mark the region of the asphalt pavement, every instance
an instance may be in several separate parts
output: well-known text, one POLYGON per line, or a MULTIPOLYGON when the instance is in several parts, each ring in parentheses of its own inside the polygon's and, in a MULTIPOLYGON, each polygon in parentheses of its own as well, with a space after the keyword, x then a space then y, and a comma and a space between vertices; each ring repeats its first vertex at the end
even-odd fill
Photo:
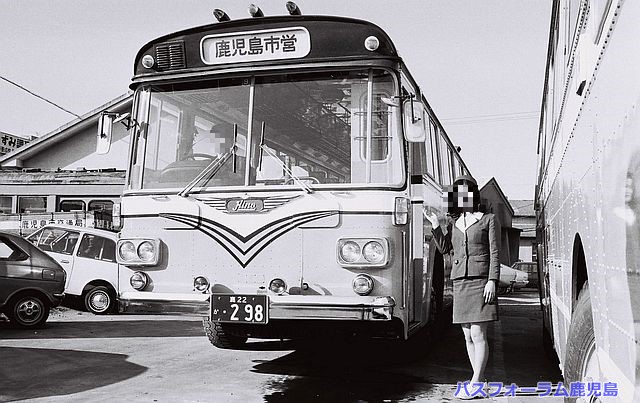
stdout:
MULTIPOLYGON (((35 331, 14 329, 0 322, 0 401, 67 402, 103 401, 116 402, 371 402, 429 402, 458 401, 453 395, 458 381, 471 378, 471 369, 467 359, 462 332, 458 326, 452 325, 433 329, 408 342, 337 340, 318 335, 317 339, 304 342, 250 339, 244 350, 219 350, 209 344, 198 318, 167 316, 94 315, 63 307, 54 311, 45 328, 35 331)), ((488 381, 534 389, 539 381, 555 383, 562 380, 557 364, 544 355, 541 338, 541 316, 536 291, 521 290, 500 297, 500 320, 489 327, 491 350, 487 373, 488 381)), ((475 400, 490 402, 538 402, 540 397, 519 393, 515 396, 505 396, 503 391, 499 396, 475 400)), ((562 398, 546 397, 544 402, 561 402, 562 398)))

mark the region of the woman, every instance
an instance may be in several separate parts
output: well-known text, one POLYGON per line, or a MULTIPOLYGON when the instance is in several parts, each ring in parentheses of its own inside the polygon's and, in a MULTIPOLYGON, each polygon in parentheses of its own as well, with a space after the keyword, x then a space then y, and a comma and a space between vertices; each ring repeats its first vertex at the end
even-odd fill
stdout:
POLYGON ((498 247, 499 229, 493 214, 479 212, 480 199, 477 183, 470 175, 463 175, 455 179, 452 189, 443 195, 449 214, 453 218, 448 222, 446 235, 441 227, 437 215, 432 212, 424 216, 431 222, 434 239, 438 248, 442 254, 453 252, 451 278, 453 282, 453 323, 461 324, 466 342, 467 353, 473 369, 472 384, 484 382, 484 373, 489 353, 487 335, 488 322, 498 320, 496 290, 500 268, 498 247))

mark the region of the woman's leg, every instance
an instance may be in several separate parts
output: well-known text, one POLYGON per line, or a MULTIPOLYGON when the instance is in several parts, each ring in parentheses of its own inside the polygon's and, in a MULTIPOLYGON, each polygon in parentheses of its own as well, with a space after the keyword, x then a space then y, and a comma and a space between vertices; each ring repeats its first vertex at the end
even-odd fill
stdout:
POLYGON ((461 325, 465 338, 465 342, 468 355, 470 363, 471 363, 474 374, 476 373, 475 356, 475 349, 474 344, 471 333, 471 324, 466 323, 461 325))
POLYGON ((470 380, 473 382, 484 382, 484 373, 489 354, 489 349, 487 335, 488 322, 481 322, 479 323, 474 323, 470 324, 470 329, 469 331, 472 342, 474 352, 474 356, 472 360, 472 366, 474 370, 473 378, 470 380))

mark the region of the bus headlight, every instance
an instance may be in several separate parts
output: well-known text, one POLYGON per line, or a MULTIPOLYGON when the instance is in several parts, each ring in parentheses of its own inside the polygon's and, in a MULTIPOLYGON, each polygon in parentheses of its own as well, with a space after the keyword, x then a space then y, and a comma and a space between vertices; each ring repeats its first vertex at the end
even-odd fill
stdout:
POLYGON ((153 260, 155 256, 155 249, 154 244, 148 241, 144 241, 137 247, 137 255, 141 260, 145 262, 149 262, 153 260))
POLYGON ((352 282, 352 286, 355 293, 362 296, 368 295, 372 290, 374 286, 374 282, 372 278, 368 275, 364 274, 358 274, 352 282))
POLYGON ((137 271, 138 272, 134 272, 130 279, 130 283, 132 287, 136 290, 141 291, 145 289, 149 282, 149 278, 147 274, 143 272, 137 271))
POLYGON ((118 248, 119 256, 125 261, 132 261, 136 259, 137 257, 136 249, 134 244, 130 241, 126 241, 121 243, 120 244, 118 248))
POLYGON ((385 251, 383 246, 380 242, 376 241, 370 241, 364 245, 363 252, 363 257, 369 262, 375 264, 382 262, 385 258, 385 251))
POLYGON ((118 240, 116 257, 117 263, 129 266, 153 266, 158 264, 160 260, 160 239, 141 239, 131 238, 127 239, 123 238, 123 239, 118 240))
POLYGON ((343 261, 349 263, 353 263, 360 259, 361 255, 361 251, 360 247, 356 242, 347 240, 343 242, 339 247, 339 251, 340 257, 343 261))
POLYGON ((344 267, 375 268, 385 267, 389 262, 389 241, 385 238, 340 238, 337 244, 337 259, 339 264, 344 267))

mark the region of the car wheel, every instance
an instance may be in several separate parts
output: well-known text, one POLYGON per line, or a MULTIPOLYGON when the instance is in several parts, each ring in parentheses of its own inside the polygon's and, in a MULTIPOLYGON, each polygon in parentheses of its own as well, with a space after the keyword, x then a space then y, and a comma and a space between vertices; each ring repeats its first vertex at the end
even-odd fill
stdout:
POLYGON ((96 286, 87 291, 85 294, 84 300, 87 311, 97 314, 105 314, 112 311, 115 303, 115 299, 110 289, 104 286, 96 286))
POLYGON ((567 344, 564 373, 567 384, 574 382, 598 382, 602 380, 599 367, 593 323, 592 312, 588 285, 586 283, 579 295, 572 317, 567 344))
POLYGON ((227 349, 240 348, 246 343, 247 337, 230 334, 223 324, 212 322, 208 319, 203 319, 203 326, 206 334, 211 344, 218 348, 227 349))
POLYGON ((26 328, 36 328, 41 326, 48 318, 50 309, 48 304, 45 303, 41 296, 29 295, 27 296, 20 296, 14 300, 9 309, 9 318, 11 323, 19 327, 26 328))

